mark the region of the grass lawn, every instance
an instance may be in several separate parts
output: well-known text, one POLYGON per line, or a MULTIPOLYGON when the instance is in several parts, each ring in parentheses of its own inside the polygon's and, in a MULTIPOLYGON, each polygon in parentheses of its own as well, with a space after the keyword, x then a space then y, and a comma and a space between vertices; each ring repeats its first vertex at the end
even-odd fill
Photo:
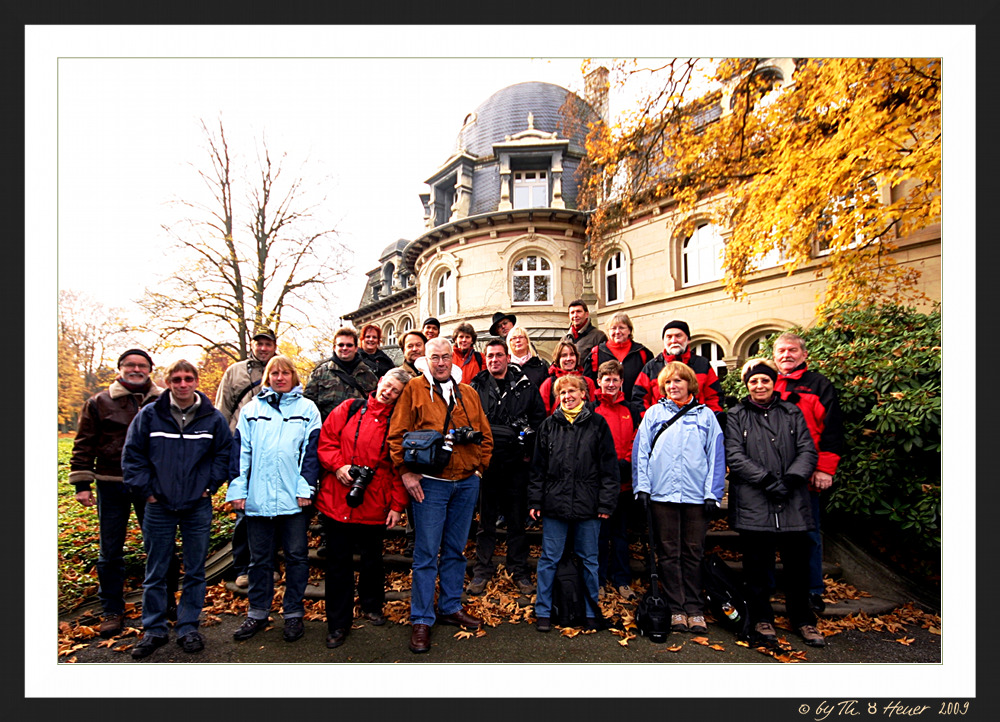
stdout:
MULTIPOLYGON (((96 507, 84 507, 75 500, 75 489, 67 482, 73 439, 69 437, 58 439, 58 595, 59 613, 68 612, 95 597, 98 589, 97 566, 99 546, 99 533, 96 507)), ((131 519, 125 545, 126 591, 141 589, 145 557, 142 546, 141 531, 133 514, 131 519)), ((224 485, 213 498, 215 513, 213 519, 209 555, 226 544, 231 537, 233 521, 229 512, 223 509, 226 488, 224 485)))

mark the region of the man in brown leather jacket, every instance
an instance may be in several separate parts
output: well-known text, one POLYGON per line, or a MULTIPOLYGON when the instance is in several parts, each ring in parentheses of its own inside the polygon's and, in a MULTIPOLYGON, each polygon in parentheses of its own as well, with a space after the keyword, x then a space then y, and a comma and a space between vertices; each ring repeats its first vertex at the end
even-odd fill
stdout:
MULTIPOLYGON (((118 359, 119 374, 109 387, 87 400, 81 412, 70 463, 69 481, 76 489, 76 500, 86 507, 97 506, 100 534, 98 563, 99 595, 103 610, 103 617, 99 630, 102 637, 112 637, 121 631, 125 613, 123 592, 125 576, 124 546, 132 507, 141 528, 146 500, 133 497, 122 482, 121 454, 129 425, 142 407, 156 400, 163 390, 151 382, 152 362, 148 353, 141 349, 128 349, 118 359), (91 486, 96 482, 97 492, 96 498, 91 486)), ((171 577, 175 591, 178 575, 175 570, 171 577)))

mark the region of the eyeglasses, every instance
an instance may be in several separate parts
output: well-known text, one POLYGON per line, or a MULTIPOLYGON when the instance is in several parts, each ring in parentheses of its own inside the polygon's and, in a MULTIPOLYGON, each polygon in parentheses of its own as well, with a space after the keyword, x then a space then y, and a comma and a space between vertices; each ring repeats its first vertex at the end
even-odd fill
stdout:
POLYGON ((355 347, 355 343, 339 343, 335 345, 338 348, 351 348, 355 347))
POLYGON ((190 383, 194 382, 198 379, 194 376, 189 375, 185 376, 174 376, 169 379, 169 383, 179 383, 183 382, 190 383))
POLYGON ((121 368, 131 368, 143 370, 149 370, 149 365, 144 363, 123 363, 121 368))
POLYGON ((443 355, 435 355, 428 357, 431 363, 441 363, 447 361, 451 361, 452 356, 448 355, 447 356, 443 355))

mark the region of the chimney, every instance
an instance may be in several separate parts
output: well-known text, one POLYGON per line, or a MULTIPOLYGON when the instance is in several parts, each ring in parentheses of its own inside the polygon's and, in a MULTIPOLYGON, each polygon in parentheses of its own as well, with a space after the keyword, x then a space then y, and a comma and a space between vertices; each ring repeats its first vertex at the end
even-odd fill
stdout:
POLYGON ((605 123, 609 123, 609 107, 608 100, 609 80, 608 82, 609 72, 605 66, 599 66, 585 76, 585 83, 584 98, 598 114, 605 123))

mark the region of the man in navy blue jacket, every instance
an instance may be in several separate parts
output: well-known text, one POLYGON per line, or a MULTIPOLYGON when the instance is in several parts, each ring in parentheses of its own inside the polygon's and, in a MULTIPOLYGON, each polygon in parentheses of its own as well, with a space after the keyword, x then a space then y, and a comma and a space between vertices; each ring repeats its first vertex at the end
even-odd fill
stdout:
POLYGON ((123 480, 132 493, 146 500, 142 532, 147 557, 142 606, 143 637, 131 651, 135 659, 145 658, 168 641, 166 609, 168 596, 167 569, 175 544, 177 529, 181 530, 184 578, 176 625, 177 641, 185 652, 197 652, 204 648, 204 640, 198 629, 206 588, 205 567, 212 517, 212 495, 228 480, 232 440, 227 421, 205 395, 198 391, 198 369, 188 361, 180 360, 170 365, 165 373, 168 392, 161 394, 156 402, 143 408, 130 426, 125 441, 122 458, 123 480))

